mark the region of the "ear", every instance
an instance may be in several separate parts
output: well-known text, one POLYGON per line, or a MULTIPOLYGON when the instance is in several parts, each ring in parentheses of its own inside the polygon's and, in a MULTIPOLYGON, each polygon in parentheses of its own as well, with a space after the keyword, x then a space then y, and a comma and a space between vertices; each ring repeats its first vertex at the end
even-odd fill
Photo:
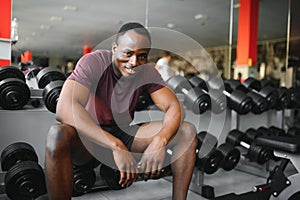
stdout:
POLYGON ((112 53, 115 54, 117 46, 118 45, 114 42, 112 45, 112 53))

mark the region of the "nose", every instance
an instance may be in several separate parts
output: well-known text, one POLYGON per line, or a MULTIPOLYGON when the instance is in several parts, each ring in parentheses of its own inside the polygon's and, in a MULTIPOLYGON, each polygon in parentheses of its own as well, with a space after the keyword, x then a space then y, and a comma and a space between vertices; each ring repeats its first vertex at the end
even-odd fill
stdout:
POLYGON ((129 64, 133 65, 131 66, 136 66, 137 64, 137 56, 136 55, 132 55, 129 60, 129 64))

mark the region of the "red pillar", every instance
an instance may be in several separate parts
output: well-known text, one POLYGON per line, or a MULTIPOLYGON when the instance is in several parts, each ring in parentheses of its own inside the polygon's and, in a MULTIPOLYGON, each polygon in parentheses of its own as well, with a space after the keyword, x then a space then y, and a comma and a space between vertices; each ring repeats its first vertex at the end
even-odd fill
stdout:
MULTIPOLYGON (((237 70, 243 74, 242 78, 246 78, 252 75, 251 71, 251 67, 256 67, 257 61, 257 49, 258 27, 258 22, 259 4, 259 0, 240 0, 240 4, 238 20, 238 27, 237 50, 236 60, 237 70)), ((235 75, 239 72, 235 73, 235 75)))
POLYGON ((1 1, 0 18, 0 66, 10 65, 11 61, 11 44, 10 39, 11 27, 11 23, 12 15, 11 17, 12 9, 12 0, 3 0, 1 1))

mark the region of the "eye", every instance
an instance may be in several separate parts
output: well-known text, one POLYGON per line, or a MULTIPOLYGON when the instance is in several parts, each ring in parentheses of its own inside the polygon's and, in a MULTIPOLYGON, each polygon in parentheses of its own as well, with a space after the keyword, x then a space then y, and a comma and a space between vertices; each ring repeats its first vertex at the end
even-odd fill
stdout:
POLYGON ((130 50, 129 52, 125 52, 125 53, 127 57, 131 57, 133 54, 130 50))
POLYGON ((138 55, 138 59, 140 60, 144 60, 147 59, 147 54, 145 53, 141 53, 143 54, 138 55))

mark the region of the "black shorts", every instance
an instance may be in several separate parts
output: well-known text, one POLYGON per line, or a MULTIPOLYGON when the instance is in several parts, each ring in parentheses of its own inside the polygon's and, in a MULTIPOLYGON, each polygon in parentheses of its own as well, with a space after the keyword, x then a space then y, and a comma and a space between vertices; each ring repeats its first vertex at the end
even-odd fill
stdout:
POLYGON ((138 125, 132 125, 134 126, 121 127, 121 128, 117 126, 101 126, 102 129, 108 132, 122 141, 126 146, 129 150, 130 150, 135 136, 140 126, 138 125))
MULTIPOLYGON (((129 150, 130 150, 135 136, 140 126, 138 125, 132 125, 134 126, 130 126, 119 128, 121 127, 115 126, 101 126, 102 129, 108 132, 122 141, 128 149, 129 150)), ((85 169, 92 169, 96 167, 100 164, 101 160, 98 161, 98 159, 94 157, 93 159, 87 162, 87 163, 80 166, 76 166, 85 169)), ((100 148, 103 153, 104 148, 100 148)), ((109 154, 111 158, 112 155, 109 154)))

